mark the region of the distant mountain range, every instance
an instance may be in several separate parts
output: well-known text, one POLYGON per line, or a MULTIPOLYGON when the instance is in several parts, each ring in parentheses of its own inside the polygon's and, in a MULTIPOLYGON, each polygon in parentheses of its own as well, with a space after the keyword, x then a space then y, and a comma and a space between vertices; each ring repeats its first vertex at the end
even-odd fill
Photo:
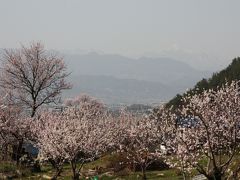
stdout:
POLYGON ((82 75, 80 76, 72 76, 71 81, 74 85, 72 90, 67 91, 65 94, 67 97, 69 94, 73 95, 77 95, 81 92, 90 94, 101 99, 106 103, 111 104, 117 104, 121 103, 126 104, 141 103, 139 104, 152 103, 160 103, 161 101, 165 101, 172 97, 172 95, 178 92, 173 89, 168 87, 160 83, 153 82, 140 80, 128 79, 121 79, 110 76, 82 75))
POLYGON ((196 70, 187 64, 170 58, 150 58, 144 57, 137 59, 133 59, 118 55, 110 55, 94 53, 89 53, 82 55, 75 55, 65 54, 65 61, 71 74, 69 78, 73 85, 73 89, 69 90, 64 93, 64 97, 71 97, 83 93, 87 93, 101 99, 106 103, 111 104, 117 104, 122 103, 126 104, 141 103, 157 103, 168 100, 180 92, 184 92, 187 88, 191 87, 200 79, 209 77, 211 73, 207 71, 196 70))

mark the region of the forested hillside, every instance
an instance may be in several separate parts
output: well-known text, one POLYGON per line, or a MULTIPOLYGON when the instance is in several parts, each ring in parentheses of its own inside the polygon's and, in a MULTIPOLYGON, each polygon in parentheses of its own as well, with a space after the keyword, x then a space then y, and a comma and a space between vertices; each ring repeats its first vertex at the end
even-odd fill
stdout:
POLYGON ((176 108, 181 105, 181 101, 182 97, 187 95, 190 94, 198 94, 202 92, 203 92, 203 90, 211 89, 215 89, 220 86, 221 86, 227 82, 231 82, 233 80, 239 80, 240 78, 240 57, 238 57, 233 59, 231 64, 227 67, 221 71, 213 74, 211 78, 207 79, 203 79, 197 83, 196 84, 194 87, 183 94, 182 95, 178 94, 172 99, 167 103, 167 105, 168 107, 173 106, 173 108, 176 108))

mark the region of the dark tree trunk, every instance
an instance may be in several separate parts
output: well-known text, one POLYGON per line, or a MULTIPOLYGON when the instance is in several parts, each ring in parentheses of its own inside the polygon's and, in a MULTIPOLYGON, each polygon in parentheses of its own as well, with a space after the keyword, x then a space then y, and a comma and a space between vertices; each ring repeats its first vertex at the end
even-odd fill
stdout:
POLYGON ((183 180, 186 180, 186 172, 182 171, 183 180))
POLYGON ((54 176, 53 175, 52 180, 56 180, 59 175, 60 177, 61 171, 62 173, 63 166, 60 161, 62 160, 57 160, 55 161, 51 159, 49 159, 49 161, 54 169, 56 170, 54 176))
POLYGON ((33 171, 36 172, 41 172, 41 168, 40 163, 38 160, 36 160, 33 165, 33 171))
POLYGON ((61 172, 62 172, 62 168, 57 168, 55 174, 51 179, 53 180, 57 180, 57 177, 60 176, 61 172))
POLYGON ((34 107, 32 108, 31 117, 34 117, 36 112, 36 108, 34 107))
POLYGON ((206 178, 209 180, 222 180, 223 179, 223 175, 221 171, 219 170, 214 170, 211 175, 210 175, 206 178))
POLYGON ((142 178, 143 180, 147 180, 146 173, 146 167, 145 166, 141 166, 142 174, 142 178))
POLYGON ((79 180, 79 176, 80 176, 78 171, 77 170, 77 163, 75 159, 71 161, 71 165, 73 174, 73 180, 79 180))
POLYGON ((23 147, 23 139, 21 139, 20 141, 19 139, 18 145, 14 146, 13 147, 13 159, 16 160, 16 163, 18 167, 20 164, 20 159, 22 155, 23 147))

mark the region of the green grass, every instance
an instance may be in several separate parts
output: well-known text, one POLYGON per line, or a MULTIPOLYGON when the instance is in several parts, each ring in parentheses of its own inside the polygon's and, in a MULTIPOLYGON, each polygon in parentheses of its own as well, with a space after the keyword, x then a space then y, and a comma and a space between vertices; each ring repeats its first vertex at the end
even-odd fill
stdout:
MULTIPOLYGON (((177 180, 182 179, 180 174, 179 173, 176 169, 168 169, 170 170, 156 171, 147 171, 147 178, 150 180, 177 180)), ((31 173, 31 172, 22 177, 16 178, 14 178, 20 180, 25 179, 40 180, 49 178, 53 176, 55 172, 55 171, 50 164, 46 164, 42 166, 41 167, 42 172, 36 173, 31 173)), ((142 176, 141 177, 141 172, 129 172, 128 170, 128 175, 104 175, 104 173, 98 175, 99 179, 100 180, 131 180, 140 180, 142 176)), ((87 163, 83 166, 83 172, 98 167, 104 168, 105 172, 108 171, 107 167, 109 162, 115 157, 111 155, 107 155, 93 162, 87 163)), ((71 167, 69 164, 65 164, 67 165, 64 165, 63 171, 58 179, 61 180, 71 180, 72 174, 71 167)), ((7 172, 12 171, 10 172, 15 172, 17 168, 14 164, 8 163, 10 164, 1 164, 0 162, 0 172, 7 172)), ((86 178, 81 179, 85 180, 86 178)), ((90 177, 90 179, 92 178, 94 177, 90 177)))
MULTIPOLYGON (((141 172, 131 172, 127 169, 116 173, 113 173, 109 175, 104 175, 110 171, 109 166, 115 159, 116 161, 117 156, 113 154, 114 155, 107 155, 101 158, 89 163, 84 164, 82 171, 82 174, 86 173, 88 170, 93 169, 101 168, 102 172, 98 174, 99 180, 140 180, 142 176, 141 177, 141 172)), ((0 162, 0 180, 1 178, 1 174, 9 175, 14 178, 19 180, 26 179, 31 179, 35 180, 46 179, 52 177, 55 173, 55 171, 50 164, 45 164, 40 167, 42 171, 38 173, 34 173, 30 171, 30 169, 18 167, 12 162, 0 162)), ((176 169, 167 169, 169 170, 155 171, 148 171, 146 172, 148 180, 178 180, 183 179, 180 171, 176 169)), ((64 164, 63 171, 58 179, 61 180, 71 180, 72 175, 71 166, 68 164, 64 164)), ((239 155, 234 158, 234 162, 230 168, 235 170, 240 165, 239 155)), ((205 158, 200 161, 201 165, 206 165, 207 163, 205 158)), ((197 170, 193 170, 191 174, 192 176, 198 174, 197 170)), ((90 177, 90 179, 94 177, 90 177)))
MULTIPOLYGON (((130 170, 122 171, 115 173, 112 172, 112 175, 106 175, 103 173, 109 172, 109 164, 115 160, 117 156, 113 155, 107 155, 103 157, 92 162, 91 162, 84 164, 82 171, 82 174, 86 173, 89 169, 93 169, 102 168, 102 172, 98 174, 99 180, 140 180, 142 176, 140 172, 130 172, 130 170)), ((169 170, 153 171, 148 171, 146 172, 148 180, 178 180, 183 179, 180 170, 174 169, 167 169, 169 170)), ((46 164, 40 167, 42 171, 39 173, 34 173, 30 172, 25 169, 19 169, 23 171, 23 177, 17 179, 32 179, 34 180, 47 179, 43 177, 51 177, 54 175, 55 171, 50 164, 46 164)), ((17 170, 19 170, 13 163, 7 162, 3 163, 0 163, 0 173, 3 172, 8 173, 6 174, 12 173, 16 173, 17 170)), ((63 170, 60 177, 57 179, 62 180, 71 180, 72 174, 71 167, 69 164, 65 164, 63 170)), ((239 164, 239 156, 236 156, 234 160, 238 164, 233 164, 234 168, 236 168, 239 164)), ((200 161, 201 164, 205 165, 208 163, 207 162, 205 158, 200 161)), ((193 170, 191 174, 191 176, 198 174, 197 170, 193 170)), ((90 180, 94 177, 89 177, 90 179, 90 180)))
MULTIPOLYGON (((103 172, 98 174, 99 180, 117 180, 115 179, 122 180, 140 180, 142 177, 141 172, 130 172, 130 170, 117 173, 112 173, 112 175, 106 175, 103 173, 109 172, 109 164, 116 159, 116 157, 113 153, 113 155, 107 155, 103 157, 92 162, 91 162, 84 164, 82 171, 82 174, 86 173, 89 169, 102 168, 103 172)), ((180 171, 176 169, 167 169, 169 170, 155 171, 147 171, 146 174, 148 179, 151 180, 177 180, 182 179, 182 176, 180 171)), ((45 164, 41 166, 41 172, 37 173, 28 172, 25 170, 23 170, 27 173, 24 173, 22 177, 17 178, 15 178, 19 180, 26 179, 30 179, 35 180, 46 179, 52 177, 55 173, 55 171, 50 164, 45 164)), ((65 164, 63 168, 63 171, 58 179, 61 180, 71 180, 72 178, 72 172, 71 167, 69 164, 65 164)), ((15 165, 11 163, 7 163, 3 164, 0 163, 0 172, 9 172, 16 173, 17 169, 15 165)), ((90 177, 90 179, 92 178, 94 177, 90 177)))
MULTIPOLYGON (((176 175, 174 170, 172 169, 168 170, 160 171, 147 171, 147 179, 152 180, 178 180, 182 179, 182 177, 178 175, 176 175)), ((134 172, 129 175, 125 176, 117 176, 109 177, 103 176, 102 179, 105 180, 123 179, 126 180, 141 180, 141 176, 142 177, 140 172, 134 172)))
MULTIPOLYGON (((152 180, 178 180, 182 179, 182 176, 180 175, 175 174, 175 172, 172 168, 171 170, 157 171, 149 171, 145 174, 147 174, 147 179, 152 180)), ((123 176, 102 176, 100 175, 98 176, 100 180, 113 180, 117 179, 126 180, 141 180, 141 176, 142 177, 140 172, 134 172, 129 175, 123 176)), ((41 173, 35 174, 35 175, 30 177, 26 177, 26 179, 34 179, 38 180, 43 179, 44 175, 50 177, 52 173, 50 172, 46 173, 41 173)), ((70 172, 66 172, 61 174, 61 177, 59 177, 59 180, 71 180, 71 174, 70 172)), ((22 178, 18 179, 20 180, 22 178)), ((85 179, 84 177, 83 180, 85 179)), ((93 180, 93 177, 92 178, 93 180)))

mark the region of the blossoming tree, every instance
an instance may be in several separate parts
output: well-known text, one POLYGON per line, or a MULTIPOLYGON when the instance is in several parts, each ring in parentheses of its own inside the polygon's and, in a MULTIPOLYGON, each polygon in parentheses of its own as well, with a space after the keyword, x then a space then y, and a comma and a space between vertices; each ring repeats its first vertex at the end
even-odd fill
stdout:
POLYGON ((35 115, 36 111, 41 105, 56 102, 58 102, 61 91, 65 89, 69 89, 70 85, 66 82, 66 78, 68 75, 66 72, 66 67, 64 63, 62 58, 52 53, 46 52, 42 44, 40 43, 32 43, 30 47, 26 47, 22 46, 21 50, 5 50, 2 63, 0 77, 0 87, 9 92, 11 92, 14 102, 23 105, 31 110, 31 118, 35 115))
POLYGON ((64 112, 46 112, 37 120, 35 125, 33 128, 37 136, 37 145, 40 149, 40 155, 43 159, 51 161, 55 166, 57 171, 56 172, 55 178, 61 173, 63 162, 68 162, 71 164, 73 175, 73 179, 79 179, 80 171, 82 166, 86 161, 90 161, 97 157, 111 146, 112 142, 111 130, 114 125, 106 116, 103 104, 88 96, 81 96, 71 101, 71 104, 62 111, 64 112), (78 167, 76 166, 80 163, 82 164, 78 167))
POLYGON ((17 163, 17 165, 19 165, 21 156, 22 154, 22 147, 24 143, 28 141, 29 138, 31 138, 31 134, 30 130, 31 120, 25 116, 19 108, 15 106, 7 104, 4 98, 3 97, 0 101, 1 101, 0 108, 0 137, 1 147, 2 153, 6 155, 6 156, 10 154, 17 163))
POLYGON ((118 130, 119 132, 119 150, 126 153, 129 162, 140 166, 142 171, 142 178, 146 180, 146 170, 149 165, 153 162, 160 158, 163 158, 165 155, 163 151, 160 147, 163 142, 163 136, 161 128, 155 119, 151 119, 146 116, 142 115, 136 115, 126 112, 122 112, 120 116, 120 121, 118 130))
POLYGON ((232 82, 231 84, 227 83, 224 87, 218 88, 216 91, 212 90, 205 90, 202 94, 185 97, 183 101, 185 105, 181 108, 181 115, 175 116, 177 119, 177 125, 172 122, 172 127, 173 131, 176 135, 172 142, 172 144, 178 157, 183 163, 185 167, 192 167, 196 168, 198 172, 202 174, 209 179, 219 180, 226 175, 226 173, 235 156, 239 153, 240 131, 240 109, 239 82, 232 82), (207 159, 207 165, 201 162, 207 159))

